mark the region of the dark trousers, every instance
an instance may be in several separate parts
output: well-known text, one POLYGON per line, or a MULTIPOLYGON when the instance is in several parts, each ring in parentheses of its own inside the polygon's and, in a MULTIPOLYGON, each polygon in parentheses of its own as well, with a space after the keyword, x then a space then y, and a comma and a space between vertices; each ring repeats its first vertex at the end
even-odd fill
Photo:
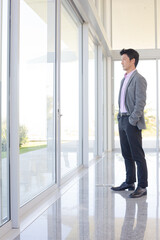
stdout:
POLYGON ((124 157, 126 170, 126 182, 128 183, 132 183, 136 182, 136 177, 135 164, 136 162, 137 168, 138 186, 142 187, 144 188, 148 186, 148 182, 147 178, 148 178, 147 168, 145 156, 142 146, 142 139, 141 130, 139 130, 137 126, 134 126, 129 123, 129 117, 127 116, 122 116, 119 120, 119 131, 121 148, 122 152, 122 156, 124 157))

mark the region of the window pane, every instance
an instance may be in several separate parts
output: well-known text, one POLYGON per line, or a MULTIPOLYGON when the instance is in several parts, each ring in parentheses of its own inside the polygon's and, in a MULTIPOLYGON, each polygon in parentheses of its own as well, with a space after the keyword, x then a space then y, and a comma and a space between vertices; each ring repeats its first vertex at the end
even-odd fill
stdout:
POLYGON ((147 99, 144 113, 145 111, 146 130, 143 130, 143 144, 144 148, 146 148, 155 149, 156 147, 156 61, 154 60, 146 60, 142 61, 142 59, 138 64, 137 69, 145 78, 147 82, 147 99))
MULTIPOLYGON (((146 129, 142 131, 143 141, 143 147, 146 148, 151 149, 155 149, 156 147, 156 62, 153 60, 140 60, 137 67, 138 72, 143 76, 144 76, 147 82, 147 97, 145 109, 145 113, 146 129)), ((115 84, 114 82, 115 90, 114 89, 115 96, 115 100, 114 98, 115 104, 115 129, 114 127, 115 133, 115 148, 119 148, 121 146, 119 145, 118 128, 117 116, 118 110, 118 98, 120 83, 123 77, 125 72, 122 69, 122 67, 120 61, 118 61, 114 63, 114 70, 115 84)))
POLYGON ((88 103, 89 129, 89 160, 92 160, 94 157, 96 153, 96 116, 96 80, 97 66, 96 68, 97 60, 97 50, 96 46, 90 38, 89 41, 89 66, 88 73, 89 71, 88 88, 88 103))
POLYGON ((133 0, 125 0, 121 1, 117 0, 113 0, 112 3, 112 31, 113 35, 112 37, 113 41, 112 43, 113 49, 132 48, 142 49, 155 48, 155 39, 154 6, 154 1, 150 0, 146 1, 147 0, 140 0, 142 1, 137 0, 131 1, 133 0))
POLYGON ((55 69, 55 1, 49 1, 45 0, 41 1, 27 1, 21 0, 20 3, 20 107, 20 156, 20 202, 23 204, 50 186, 55 182, 55 85, 54 81, 55 69))
POLYGON ((61 95, 61 111, 62 115, 61 120, 61 175, 62 177, 74 169, 78 167, 81 163, 80 150, 81 146, 80 133, 79 129, 81 124, 79 111, 80 112, 80 58, 81 29, 81 25, 71 11, 66 10, 66 9, 62 4, 61 11, 61 95))
POLYGON ((115 120, 114 129, 114 147, 116 148, 120 148, 119 135, 118 129, 118 125, 117 116, 119 108, 118 105, 118 100, 120 84, 121 81, 124 76, 124 72, 120 61, 115 61, 114 64, 114 122, 115 120))
POLYGON ((1 18, 2 22, 2 43, 1 47, 2 47, 0 59, 1 57, 1 64, 0 69, 1 67, 0 86, 0 119, 1 143, 0 167, 0 221, 0 225, 4 224, 7 220, 8 221, 10 216, 9 211, 9 117, 8 113, 9 108, 8 101, 9 96, 8 71, 8 67, 9 67, 7 62, 8 60, 8 28, 9 12, 8 10, 9 6, 8 1, 3 1, 2 14, 1 18))

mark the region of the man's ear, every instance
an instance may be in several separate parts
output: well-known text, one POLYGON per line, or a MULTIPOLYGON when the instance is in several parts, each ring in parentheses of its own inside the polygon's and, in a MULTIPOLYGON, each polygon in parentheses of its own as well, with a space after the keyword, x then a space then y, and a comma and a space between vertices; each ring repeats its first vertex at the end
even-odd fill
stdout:
POLYGON ((135 66, 135 58, 134 58, 130 60, 132 61, 132 62, 135 66))

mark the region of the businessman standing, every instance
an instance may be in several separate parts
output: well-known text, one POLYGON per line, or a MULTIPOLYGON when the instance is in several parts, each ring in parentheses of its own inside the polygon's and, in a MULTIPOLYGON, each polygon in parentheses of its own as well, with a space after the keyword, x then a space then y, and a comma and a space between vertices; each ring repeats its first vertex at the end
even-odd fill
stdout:
POLYGON ((148 177, 147 170, 147 166, 144 152, 142 146, 142 136, 141 131, 146 128, 145 124, 144 115, 144 109, 146 102, 146 92, 147 84, 145 78, 141 75, 140 75, 136 69, 139 60, 139 56, 138 52, 133 49, 122 49, 120 53, 122 66, 126 73, 124 77, 121 82, 120 90, 119 95, 119 107, 118 120, 120 141, 121 147, 122 155, 124 159, 126 172, 126 177, 125 181, 120 186, 110 188, 115 191, 130 190, 134 190, 129 196, 131 198, 137 198, 142 196, 147 195, 148 177), (138 181, 137 188, 135 189, 136 175, 136 171, 135 162, 137 166, 137 175, 138 181))

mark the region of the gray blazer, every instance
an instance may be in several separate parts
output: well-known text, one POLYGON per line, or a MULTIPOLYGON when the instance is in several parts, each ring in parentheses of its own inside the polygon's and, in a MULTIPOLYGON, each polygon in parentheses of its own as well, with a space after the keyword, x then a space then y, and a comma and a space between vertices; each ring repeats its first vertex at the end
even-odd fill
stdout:
MULTIPOLYGON (((146 128, 144 116, 144 108, 146 104, 146 95, 147 83, 144 77, 142 76, 135 70, 131 76, 128 82, 126 89, 125 100, 125 104, 127 111, 129 114, 129 121, 131 125, 136 126, 140 129, 144 129, 146 128)), ((119 94, 119 98, 118 103, 119 101, 119 108, 120 106, 120 101, 121 91, 124 80, 124 77, 121 82, 120 90, 119 94)), ((118 114, 118 119, 120 118, 120 114, 118 114)))

